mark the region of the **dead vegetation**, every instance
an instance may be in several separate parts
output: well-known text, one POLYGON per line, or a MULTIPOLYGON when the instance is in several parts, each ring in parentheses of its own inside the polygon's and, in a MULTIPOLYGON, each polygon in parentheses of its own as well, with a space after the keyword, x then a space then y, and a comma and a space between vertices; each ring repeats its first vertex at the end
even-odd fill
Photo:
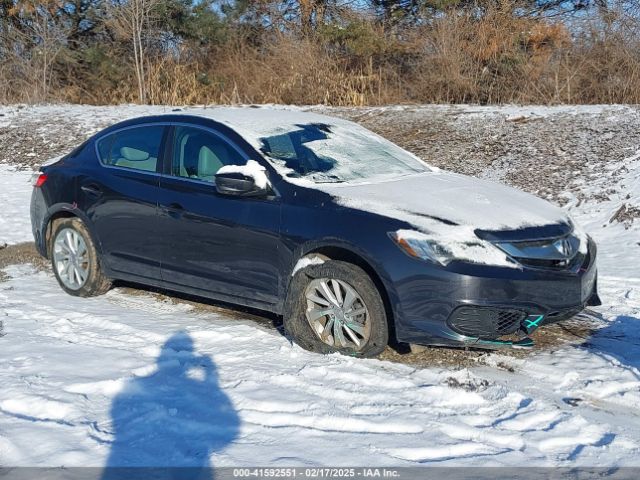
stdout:
POLYGON ((136 102, 156 104, 271 103, 350 106, 377 105, 392 103, 524 103, 547 104, 640 103, 640 12, 623 1, 601 2, 560 2, 549 0, 496 0, 415 2, 423 7, 413 10, 403 3, 372 1, 340 6, 321 0, 282 5, 276 1, 240 2, 225 14, 166 0, 86 1, 81 7, 66 8, 68 1, 50 0, 44 2, 0 0, 0 103, 58 101, 77 103, 108 104, 136 102))

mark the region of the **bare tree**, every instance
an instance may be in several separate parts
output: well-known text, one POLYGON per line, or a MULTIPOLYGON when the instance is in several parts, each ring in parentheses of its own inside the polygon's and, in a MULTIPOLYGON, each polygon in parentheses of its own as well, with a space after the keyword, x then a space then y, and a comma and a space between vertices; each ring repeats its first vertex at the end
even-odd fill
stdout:
POLYGON ((134 64, 139 93, 139 101, 143 104, 147 102, 147 86, 145 70, 146 56, 146 50, 145 45, 147 38, 153 29, 153 24, 155 20, 155 12, 161 0, 121 0, 110 3, 109 9, 110 17, 110 22, 117 33, 132 43, 134 55, 134 64))
POLYGON ((36 2, 39 4, 34 11, 33 18, 30 25, 31 34, 36 40, 36 47, 34 51, 35 63, 40 73, 40 98, 45 100, 48 96, 50 91, 52 72, 52 67, 64 45, 67 37, 67 33, 64 28, 54 19, 55 13, 59 5, 55 2, 36 2))
POLYGON ((57 16, 62 4, 59 0, 37 1, 28 0, 15 3, 7 12, 7 21, 0 33, 5 55, 12 58, 15 67, 20 71, 25 82, 31 84, 31 88, 24 96, 32 100, 46 100, 50 94, 53 71, 53 66, 66 43, 68 31, 59 21, 57 16))

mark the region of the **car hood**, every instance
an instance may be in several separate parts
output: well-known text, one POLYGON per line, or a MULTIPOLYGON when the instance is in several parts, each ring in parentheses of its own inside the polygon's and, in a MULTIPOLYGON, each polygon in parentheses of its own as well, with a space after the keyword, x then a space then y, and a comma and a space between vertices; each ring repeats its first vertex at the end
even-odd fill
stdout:
POLYGON ((345 184, 323 185, 322 190, 334 196, 338 203, 350 207, 369 211, 406 221, 417 227, 429 230, 429 226, 436 222, 468 226, 484 231, 501 231, 570 223, 569 217, 563 210, 540 198, 501 184, 490 181, 441 171, 403 177, 390 181, 365 184, 345 184))

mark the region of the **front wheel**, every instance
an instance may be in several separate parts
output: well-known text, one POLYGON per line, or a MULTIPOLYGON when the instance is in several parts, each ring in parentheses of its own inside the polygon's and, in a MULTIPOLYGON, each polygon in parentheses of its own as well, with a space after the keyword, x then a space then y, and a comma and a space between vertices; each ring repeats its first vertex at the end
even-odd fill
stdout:
POLYGON ((308 350, 320 353, 329 353, 338 352, 349 355, 365 357, 374 357, 381 353, 388 343, 388 327, 384 305, 378 290, 366 272, 356 265, 341 261, 328 260, 323 263, 309 265, 297 272, 292 279, 287 298, 284 320, 285 331, 302 347, 308 350))
POLYGON ((66 218, 56 222, 51 236, 50 253, 53 270, 58 282, 65 292, 71 295, 85 297, 100 295, 107 292, 111 286, 111 282, 102 272, 97 252, 88 231, 80 219, 76 218, 66 218))

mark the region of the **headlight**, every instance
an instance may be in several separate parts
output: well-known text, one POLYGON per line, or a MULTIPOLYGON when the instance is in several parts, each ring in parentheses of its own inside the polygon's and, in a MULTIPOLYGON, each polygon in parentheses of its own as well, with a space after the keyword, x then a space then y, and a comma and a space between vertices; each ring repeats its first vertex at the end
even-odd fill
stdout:
POLYGON ((481 239, 476 236, 472 227, 454 225, 442 227, 442 231, 427 233, 410 230, 400 230, 389 233, 390 238, 408 255, 435 263, 444 266, 455 260, 471 263, 514 268, 522 268, 501 250, 489 242, 481 239))
MULTIPOLYGON (((399 247, 409 255, 421 259, 435 262, 444 266, 451 262, 454 258, 451 252, 434 241, 409 235, 400 235, 399 232, 390 232, 389 235, 399 247)), ((419 232, 414 233, 419 234, 419 232)))

